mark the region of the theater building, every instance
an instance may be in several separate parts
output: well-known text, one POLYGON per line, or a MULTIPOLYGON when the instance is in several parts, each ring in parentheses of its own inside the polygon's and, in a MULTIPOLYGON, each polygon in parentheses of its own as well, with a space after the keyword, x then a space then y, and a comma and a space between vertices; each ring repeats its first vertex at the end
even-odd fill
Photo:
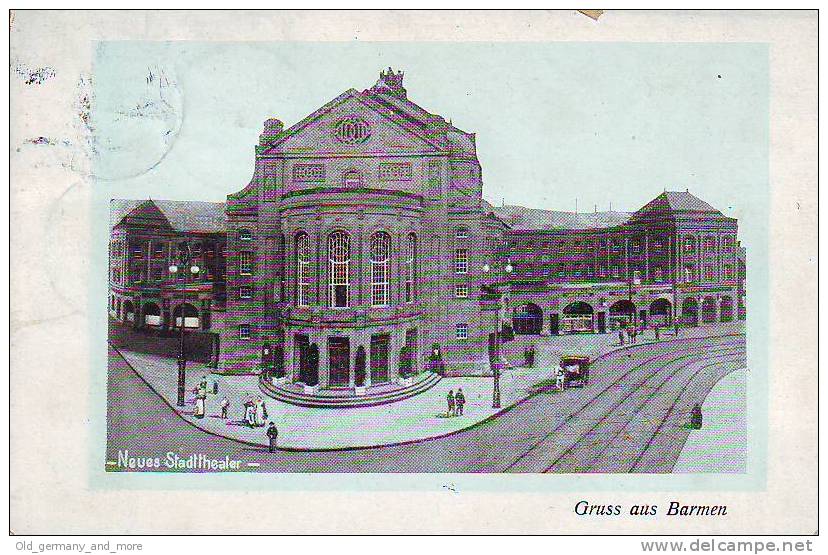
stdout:
POLYGON ((245 188, 227 197, 227 314, 221 334, 221 368, 230 373, 272 368, 282 388, 336 389, 361 393, 364 388, 396 383, 439 359, 447 373, 470 374, 489 372, 486 344, 495 321, 491 303, 480 303, 480 285, 497 280, 503 256, 491 250, 503 245, 502 225, 482 201, 481 168, 476 154, 475 137, 409 100, 401 74, 388 68, 371 88, 361 91, 349 89, 289 128, 274 118, 267 121, 255 151, 253 178, 245 188))
POLYGON ((110 203, 113 222, 110 235, 109 262, 109 312, 112 319, 142 329, 163 331, 182 325, 192 330, 210 330, 214 325, 215 316, 222 313, 225 301, 224 284, 225 271, 224 254, 226 243, 224 203, 196 202, 114 200, 110 203), (181 263, 183 257, 189 261, 186 268, 181 263), (179 271, 171 273, 170 266, 176 266, 179 271))
POLYGON ((744 252, 737 239, 737 222, 688 192, 665 191, 635 213, 611 212, 575 213, 534 210, 512 206, 496 207, 494 211, 508 226, 509 250, 515 270, 511 281, 510 298, 513 324, 516 334, 553 334, 583 332, 603 333, 627 326, 673 325, 674 320, 689 326, 744 318, 744 252))
POLYGON ((576 213, 490 205, 482 199, 482 175, 474 136, 409 100, 402 73, 387 69, 370 89, 346 91, 289 128, 276 118, 267 120, 255 149, 252 178, 244 188, 227 196, 226 203, 134 201, 115 206, 110 248, 110 311, 113 318, 140 327, 164 329, 181 324, 219 334, 219 372, 267 374, 261 386, 276 397, 308 395, 368 396, 425 380, 423 369, 451 375, 491 375, 490 350, 497 321, 509 322, 517 334, 609 333, 623 326, 698 325, 744 318, 745 253, 737 241, 737 222, 688 192, 664 192, 635 212, 576 213), (186 258, 200 271, 171 274, 168 268, 186 258))

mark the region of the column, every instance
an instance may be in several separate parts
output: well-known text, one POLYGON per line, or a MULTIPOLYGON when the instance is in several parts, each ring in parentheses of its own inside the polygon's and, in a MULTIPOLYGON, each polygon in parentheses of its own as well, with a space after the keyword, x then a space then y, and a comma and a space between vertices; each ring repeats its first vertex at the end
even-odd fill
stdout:
POLYGON ((364 348, 366 354, 365 369, 365 386, 369 388, 372 384, 370 353, 370 334, 368 337, 363 339, 364 345, 360 345, 364 348))
POLYGON ((329 385, 330 363, 330 352, 327 337, 311 335, 311 343, 315 337, 319 348, 319 368, 318 372, 319 376, 319 387, 324 388, 329 385))

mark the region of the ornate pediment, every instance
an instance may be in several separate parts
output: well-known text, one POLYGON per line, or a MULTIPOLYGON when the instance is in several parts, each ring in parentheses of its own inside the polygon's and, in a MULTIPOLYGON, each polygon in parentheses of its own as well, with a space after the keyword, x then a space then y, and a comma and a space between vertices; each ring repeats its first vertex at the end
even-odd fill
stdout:
POLYGON ((300 122, 272 138, 270 143, 260 148, 259 153, 263 155, 375 156, 421 154, 444 152, 448 149, 445 132, 446 122, 440 118, 421 119, 407 117, 391 104, 383 103, 367 91, 362 93, 352 89, 336 98, 300 122))

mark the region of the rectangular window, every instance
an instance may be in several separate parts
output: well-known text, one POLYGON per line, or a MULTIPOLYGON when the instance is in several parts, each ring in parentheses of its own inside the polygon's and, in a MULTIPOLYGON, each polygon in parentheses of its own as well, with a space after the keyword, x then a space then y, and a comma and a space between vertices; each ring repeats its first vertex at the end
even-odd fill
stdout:
POLYGON ((389 263, 387 259, 381 262, 371 261, 371 272, 372 280, 371 284, 372 290, 372 306, 377 308, 389 305, 389 279, 388 277, 389 263))
POLYGON ((725 278, 729 280, 733 278, 734 274, 732 265, 725 265, 724 268, 724 272, 725 278))
POLYGON ((455 274, 468 274, 468 250, 464 248, 455 250, 455 274))
POLYGON ((705 267, 705 276, 706 280, 710 280, 711 281, 715 279, 715 267, 711 265, 709 265, 705 267))
POLYGON ((462 323, 460 324, 456 324, 456 340, 468 340, 468 324, 462 323))
POLYGON ((163 258, 165 249, 166 248, 164 244, 162 243, 154 243, 153 248, 153 257, 157 259, 158 258, 163 258))
POLYGON ((389 162, 387 163, 380 163, 379 168, 379 179, 382 181, 409 181, 412 177, 411 163, 405 162, 389 162))
POLYGON ((252 275, 252 257, 253 253, 248 251, 242 251, 240 253, 239 273, 242 275, 252 275))
POLYGON ((239 289, 239 298, 242 299, 248 299, 252 298, 252 287, 248 286, 241 286, 239 289))
POLYGON ((239 340, 249 340, 251 337, 251 328, 249 324, 243 324, 239 326, 239 340))
POLYGON ((321 164, 295 164, 293 167, 293 181, 300 182, 325 182, 325 167, 321 164))
POLYGON ((468 285, 464 283, 455 284, 455 298, 468 298, 468 285))
POLYGON ((240 229, 238 233, 239 239, 239 240, 244 241, 251 241, 253 237, 252 238, 252 233, 250 230, 246 229, 240 229))
POLYGON ((663 281, 663 275, 661 267, 657 267, 653 269, 653 275, 654 281, 659 282, 663 281))
POLYGON ((162 275, 163 269, 160 267, 155 267, 157 268, 153 268, 153 280, 157 281, 161 281, 163 276, 162 275))
POLYGON ((618 266, 613 266, 612 273, 613 277, 616 278, 620 277, 620 267, 618 266))

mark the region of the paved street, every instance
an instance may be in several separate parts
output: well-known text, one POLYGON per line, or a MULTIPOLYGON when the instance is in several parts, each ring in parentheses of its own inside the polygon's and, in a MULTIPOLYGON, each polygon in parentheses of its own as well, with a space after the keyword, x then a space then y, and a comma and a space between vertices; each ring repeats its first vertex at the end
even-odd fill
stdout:
POLYGON ((226 457, 244 462, 241 470, 275 472, 670 472, 688 435, 684 426, 693 403, 700 402, 722 374, 746 366, 744 335, 706 338, 689 338, 615 351, 593 365, 591 385, 582 389, 570 389, 562 393, 544 392, 531 397, 494 419, 448 437, 391 447, 336 451, 279 451, 271 455, 264 449, 204 433, 181 419, 135 373, 115 351, 110 349, 109 425, 107 461, 116 461, 120 450, 128 450, 131 457, 163 457, 169 450, 185 458, 195 453, 218 459, 226 457))

